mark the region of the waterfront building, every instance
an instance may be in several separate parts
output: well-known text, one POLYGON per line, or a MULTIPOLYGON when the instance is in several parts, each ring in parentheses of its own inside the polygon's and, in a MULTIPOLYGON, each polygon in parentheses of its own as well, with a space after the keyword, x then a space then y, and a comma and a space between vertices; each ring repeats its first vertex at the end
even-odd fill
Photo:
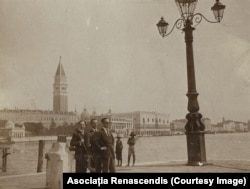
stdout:
POLYGON ((10 121, 7 121, 5 127, 1 127, 0 130, 1 135, 0 136, 1 137, 3 136, 13 138, 21 138, 25 137, 25 129, 24 125, 18 126, 16 126, 14 122, 10 121))
POLYGON ((223 124, 223 130, 229 132, 235 132, 235 122, 230 120, 226 120, 228 121, 225 121, 221 124, 223 124))
MULTIPOLYGON (((170 124, 171 132, 173 134, 184 134, 185 132, 185 126, 187 122, 187 119, 181 119, 177 120, 173 120, 170 124)), ((201 120, 202 122, 205 126, 205 131, 209 133, 214 131, 212 130, 214 130, 212 125, 211 123, 211 119, 207 118, 203 118, 201 120)))
POLYGON ((166 135, 170 135, 170 131, 169 114, 160 113, 156 112, 142 111, 133 111, 135 112, 119 113, 118 115, 129 117, 133 120, 134 126, 134 131, 137 135, 148 136, 166 135))
POLYGON ((110 111, 106 114, 98 115, 96 113, 91 115, 90 118, 91 119, 95 118, 96 119, 97 119, 100 127, 101 123, 101 119, 105 117, 106 118, 108 118, 110 122, 110 126, 111 132, 115 135, 119 134, 123 136, 125 136, 129 135, 132 130, 134 129, 133 120, 132 118, 124 115, 117 114, 111 113, 111 110, 108 110, 110 111))
POLYGON ((3 109, 5 110, 0 110, 0 120, 5 120, 12 121, 17 124, 24 124, 25 122, 42 123, 43 126, 48 128, 52 126, 56 126, 68 124, 68 125, 73 124, 79 121, 79 116, 75 114, 77 113, 72 112, 56 113, 52 111, 37 110, 33 110, 11 109, 3 109))
POLYGON ((214 126, 216 127, 216 132, 230 132, 228 133, 237 132, 247 132, 248 130, 248 128, 247 123, 243 122, 239 122, 230 120, 226 120, 223 118, 222 122, 216 124, 218 125, 214 126))
POLYGON ((222 123, 217 123, 217 124, 213 126, 214 130, 214 132, 218 133, 223 132, 224 132, 223 123, 221 122, 222 123))
POLYGON ((187 122, 187 119, 177 119, 179 120, 175 120, 171 121, 170 126, 172 135, 173 134, 184 134, 185 132, 185 126, 187 122))
POLYGON ((208 132, 213 132, 213 127, 211 123, 211 119, 207 118, 202 118, 201 120, 205 126, 205 131, 208 132))
POLYGON ((248 132, 248 127, 246 123, 242 122, 235 122, 235 131, 238 132, 248 132))

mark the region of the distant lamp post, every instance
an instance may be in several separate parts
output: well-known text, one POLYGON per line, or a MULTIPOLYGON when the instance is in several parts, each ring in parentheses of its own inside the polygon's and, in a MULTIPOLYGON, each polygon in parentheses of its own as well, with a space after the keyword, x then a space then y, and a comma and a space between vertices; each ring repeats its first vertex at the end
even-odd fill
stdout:
POLYGON ((202 116, 199 112, 199 104, 197 98, 199 93, 196 91, 195 70, 194 66, 193 47, 193 32, 194 28, 193 23, 197 25, 204 19, 210 23, 218 23, 222 20, 225 7, 217 0, 213 7, 211 9, 213 12, 217 21, 210 21, 200 13, 194 13, 196 5, 199 0, 174 0, 177 6, 182 17, 176 21, 171 30, 167 33, 168 24, 162 17, 160 21, 156 24, 158 28, 159 32, 162 37, 166 37, 172 32, 174 28, 184 31, 185 35, 186 50, 187 70, 188 90, 187 94, 188 100, 188 104, 187 108, 189 112, 186 116, 187 122, 185 126, 187 142, 188 161, 188 165, 201 165, 206 162, 205 137, 205 127, 201 120, 202 116))

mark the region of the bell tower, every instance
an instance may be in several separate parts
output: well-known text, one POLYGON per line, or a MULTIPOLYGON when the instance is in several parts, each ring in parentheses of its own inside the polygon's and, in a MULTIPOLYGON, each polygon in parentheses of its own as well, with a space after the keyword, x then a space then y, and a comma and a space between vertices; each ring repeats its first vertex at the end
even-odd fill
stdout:
POLYGON ((56 73, 54 78, 53 91, 53 111, 56 112, 68 112, 68 102, 67 89, 67 85, 66 76, 63 67, 61 63, 61 55, 60 58, 56 73))

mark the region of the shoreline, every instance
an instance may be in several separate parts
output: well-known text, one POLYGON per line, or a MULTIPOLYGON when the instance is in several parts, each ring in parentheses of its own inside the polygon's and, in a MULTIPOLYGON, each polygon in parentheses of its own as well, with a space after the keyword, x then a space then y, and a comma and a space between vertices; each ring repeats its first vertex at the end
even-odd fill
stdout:
MULTIPOLYGON (((30 137, 12 138, 11 139, 12 142, 35 142, 40 140, 51 141, 57 141, 58 136, 30 136, 30 137)), ((179 134, 163 135, 137 135, 136 139, 137 138, 148 137, 164 137, 170 136, 168 137, 175 136, 185 135, 185 133, 180 134, 178 133, 179 134)), ((214 133, 204 133, 208 135, 225 134, 230 134, 237 133, 241 134, 248 133, 250 132, 218 132, 214 133)), ((67 136, 67 140, 70 140, 71 138, 71 136, 67 136)), ((129 137, 125 136, 121 138, 127 138, 129 137)))

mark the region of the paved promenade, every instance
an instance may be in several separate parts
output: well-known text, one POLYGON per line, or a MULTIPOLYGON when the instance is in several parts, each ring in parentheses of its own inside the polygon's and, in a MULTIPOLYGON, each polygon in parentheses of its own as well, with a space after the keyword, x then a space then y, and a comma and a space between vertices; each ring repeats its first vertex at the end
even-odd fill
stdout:
MULTIPOLYGON (((136 166, 132 167, 127 167, 125 166, 121 167, 117 167, 117 173, 176 173, 250 173, 250 160, 220 160, 208 161, 207 165, 200 166, 187 166, 185 162, 176 161, 168 162, 153 162, 137 164, 136 166)), ((0 175, 0 189, 46 189, 46 172, 40 173, 35 173, 20 175, 9 175, 2 173, 0 175)))

